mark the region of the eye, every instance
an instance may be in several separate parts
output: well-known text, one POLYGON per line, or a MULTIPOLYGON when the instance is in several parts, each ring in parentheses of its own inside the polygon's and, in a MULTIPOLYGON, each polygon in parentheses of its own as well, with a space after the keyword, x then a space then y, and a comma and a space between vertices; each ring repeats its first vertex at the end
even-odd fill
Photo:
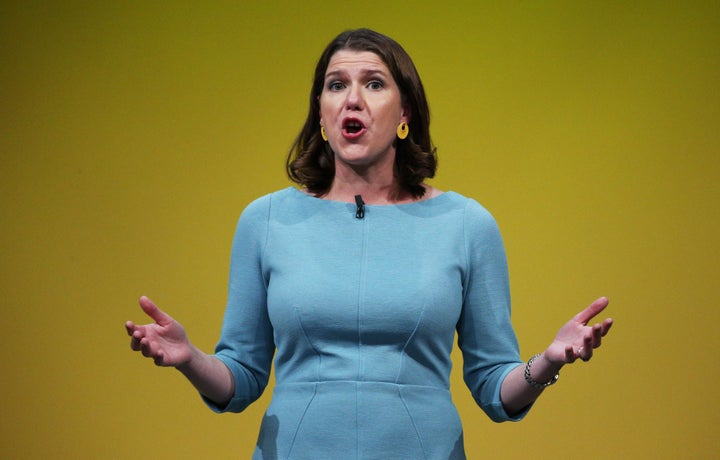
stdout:
POLYGON ((346 86, 340 81, 332 81, 327 84, 327 86, 328 90, 333 91, 338 91, 344 88, 346 86))
POLYGON ((378 90, 383 88, 384 87, 384 83, 380 80, 371 80, 367 85, 368 88, 374 90, 378 90))

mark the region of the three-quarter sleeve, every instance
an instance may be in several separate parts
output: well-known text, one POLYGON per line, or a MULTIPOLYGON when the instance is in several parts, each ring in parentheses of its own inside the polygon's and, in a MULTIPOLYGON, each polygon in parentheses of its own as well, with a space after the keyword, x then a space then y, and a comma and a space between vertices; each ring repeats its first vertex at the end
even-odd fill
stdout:
POLYGON ((243 212, 238 222, 233 241, 231 256, 227 304, 220 338, 215 350, 215 356, 229 368, 233 376, 235 388, 233 397, 225 407, 220 407, 206 398, 203 398, 210 408, 217 412, 240 412, 261 395, 268 383, 274 349, 273 332, 267 312, 267 280, 263 272, 263 252, 266 244, 271 197, 266 196, 251 203, 243 212))
POLYGON ((466 256, 466 270, 463 282, 463 309, 457 327, 459 344, 464 360, 463 369, 465 381, 477 403, 492 420, 497 422, 521 420, 529 408, 512 418, 506 413, 500 398, 500 389, 503 381, 509 372, 521 364, 517 339, 510 321, 511 308, 508 269, 504 246, 497 223, 491 214, 474 200, 468 200, 464 216, 464 232, 466 256))

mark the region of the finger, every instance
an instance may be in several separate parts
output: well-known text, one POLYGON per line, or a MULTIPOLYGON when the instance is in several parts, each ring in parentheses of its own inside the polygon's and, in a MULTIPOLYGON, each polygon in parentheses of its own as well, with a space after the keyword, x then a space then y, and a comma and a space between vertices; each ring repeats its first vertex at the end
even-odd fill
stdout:
POLYGON ((578 349, 578 354, 581 360, 588 361, 592 357, 593 351, 593 335, 589 335, 584 337, 583 342, 583 346, 578 349))
POLYGON ((144 335, 141 330, 136 330, 131 337, 130 342, 130 348, 131 348, 136 351, 140 351, 141 344, 142 338, 143 340, 144 335))
POLYGON ((144 335, 142 328, 137 326, 132 322, 128 321, 126 325, 126 330, 127 328, 128 333, 131 337, 130 346, 132 350, 136 351, 140 351, 140 341, 144 335))
POLYGON ((137 337, 133 335, 131 338, 130 345, 131 349, 135 351, 139 351, 140 349, 140 339, 137 337))
POLYGON ((589 305, 589 306, 575 316, 575 320, 583 324, 587 324, 591 319, 604 310, 607 306, 609 302, 606 297, 600 297, 589 305))
POLYGON ((132 337, 138 333, 143 334, 144 336, 144 331, 145 327, 141 325, 138 325, 131 321, 127 321, 125 325, 128 335, 132 337))
POLYGON ((148 338, 142 338, 139 342, 139 350, 143 356, 155 359, 161 352, 155 349, 148 338))
POLYGON ((614 322, 611 318, 607 318, 602 324, 601 329, 602 327, 602 333, 601 331, 602 336, 604 336, 608 333, 614 322))
POLYGON ((602 342, 602 326, 599 324, 595 324, 592 329, 592 336, 593 348, 596 348, 600 346, 602 342))
POLYGON ((172 318, 164 312, 158 307, 146 296, 142 296, 139 300, 139 303, 144 312, 150 317, 157 323, 162 326, 166 325, 172 322, 172 318))
POLYGON ((565 362, 568 363, 572 363, 576 360, 576 356, 574 351, 572 345, 568 345, 565 349, 565 362))

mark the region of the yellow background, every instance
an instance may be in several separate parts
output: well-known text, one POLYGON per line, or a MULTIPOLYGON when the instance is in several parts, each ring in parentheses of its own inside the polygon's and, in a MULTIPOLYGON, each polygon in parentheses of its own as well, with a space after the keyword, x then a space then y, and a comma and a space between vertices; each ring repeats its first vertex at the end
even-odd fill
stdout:
POLYGON ((271 390, 242 415, 216 415, 209 411, 177 371, 157 368, 129 350, 123 321, 144 319, 135 300, 146 293, 182 322, 198 346, 211 352, 218 334, 225 300, 230 242, 238 214, 253 198, 288 185, 283 168, 285 154, 305 118, 311 72, 323 46, 341 30, 367 25, 396 38, 412 55, 423 78, 433 114, 432 130, 441 166, 433 185, 475 197, 494 213, 503 231, 511 269, 514 320, 524 357, 543 349, 563 322, 599 295, 608 295, 616 326, 591 363, 569 366, 522 423, 493 425, 472 402, 455 366, 452 391, 464 422, 468 456, 516 459, 717 458, 720 384, 718 333, 720 94, 720 6, 717 2, 567 1, 443 2, 4 2, 0 8, 0 179, 2 262, 0 293, 2 308, 0 459, 91 458, 249 458, 271 390))

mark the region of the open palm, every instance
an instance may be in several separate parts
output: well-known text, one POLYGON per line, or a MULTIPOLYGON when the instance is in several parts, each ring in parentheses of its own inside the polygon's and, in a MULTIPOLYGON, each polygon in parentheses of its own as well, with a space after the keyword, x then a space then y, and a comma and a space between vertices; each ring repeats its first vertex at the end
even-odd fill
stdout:
POLYGON ((551 362, 556 364, 573 363, 577 358, 587 361, 592 357, 594 349, 600 346, 603 338, 611 328, 613 320, 609 318, 600 323, 589 326, 589 322, 606 308, 608 304, 608 298, 601 297, 575 316, 561 327, 551 345, 545 352, 546 358, 551 362))
POLYGON ((126 329, 131 338, 131 349, 139 351, 145 356, 153 359, 157 366, 178 366, 189 361, 191 354, 191 348, 184 329, 182 325, 161 310, 148 298, 143 296, 139 301, 140 306, 147 315, 154 320, 154 323, 143 325, 137 325, 131 321, 126 322, 126 329))

